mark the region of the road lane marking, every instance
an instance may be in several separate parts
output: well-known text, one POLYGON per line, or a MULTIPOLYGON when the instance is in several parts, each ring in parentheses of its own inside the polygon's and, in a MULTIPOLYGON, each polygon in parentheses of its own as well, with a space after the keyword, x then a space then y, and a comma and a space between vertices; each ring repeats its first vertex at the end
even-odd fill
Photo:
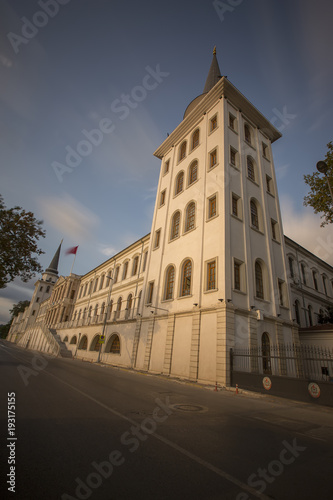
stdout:
MULTIPOLYGON (((271 498, 259 492, 245 483, 244 483, 228 473, 218 468, 173 442, 156 433, 151 434, 151 435, 168 446, 179 452, 185 456, 228 481, 243 490, 248 492, 252 495, 261 500, 271 500, 271 498)), ((111 408, 88 394, 56 376, 45 370, 44 373, 56 379, 61 383, 67 386, 113 414, 128 422, 137 426, 138 422, 133 420, 119 412, 111 408)))

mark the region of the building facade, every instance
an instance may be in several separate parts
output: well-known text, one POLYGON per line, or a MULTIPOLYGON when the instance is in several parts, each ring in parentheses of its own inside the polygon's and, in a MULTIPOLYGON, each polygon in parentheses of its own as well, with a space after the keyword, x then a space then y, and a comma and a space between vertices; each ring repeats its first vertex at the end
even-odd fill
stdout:
MULTIPOLYGON (((300 343, 299 326, 307 327, 316 322, 316 313, 333 302, 333 268, 284 236, 271 145, 282 136, 272 125, 220 72, 215 51, 203 93, 191 102, 185 112, 183 120, 154 153, 161 162, 161 166, 151 233, 83 276, 60 277, 51 294, 43 303, 43 307, 35 322, 35 348, 41 345, 41 339, 47 335, 44 330, 55 331, 76 356, 94 360, 100 355, 103 362, 210 383, 229 384, 229 354, 231 347, 259 347, 263 342, 281 346, 287 343, 300 343), (105 343, 99 344, 99 335, 105 335, 105 343)), ((20 335, 19 343, 26 346, 29 335, 27 330, 20 335)))

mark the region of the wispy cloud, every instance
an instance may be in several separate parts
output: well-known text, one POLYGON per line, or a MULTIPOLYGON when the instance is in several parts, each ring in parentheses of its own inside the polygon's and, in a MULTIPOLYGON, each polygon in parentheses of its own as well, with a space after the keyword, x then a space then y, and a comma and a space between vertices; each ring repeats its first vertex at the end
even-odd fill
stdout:
POLYGON ((292 239, 320 258, 327 261, 331 265, 333 265, 333 248, 331 238, 332 229, 329 227, 320 227, 321 222, 320 217, 312 212, 311 209, 303 208, 301 212, 297 212, 292 200, 286 196, 281 196, 280 201, 284 230, 284 234, 292 239))
POLYGON ((65 194, 61 197, 56 197, 40 198, 38 201, 40 205, 43 216, 46 222, 52 227, 58 230, 60 234, 67 236, 70 241, 78 244, 86 241, 90 241, 100 223, 99 217, 85 206, 68 194, 65 194))
POLYGON ((101 254, 109 258, 116 254, 119 251, 114 247, 102 244, 99 245, 99 250, 101 254))

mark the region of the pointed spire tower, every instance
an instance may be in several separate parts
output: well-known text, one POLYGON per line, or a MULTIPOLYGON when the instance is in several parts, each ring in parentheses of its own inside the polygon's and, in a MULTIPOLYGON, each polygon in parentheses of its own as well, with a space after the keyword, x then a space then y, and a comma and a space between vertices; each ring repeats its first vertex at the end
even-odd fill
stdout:
POLYGON ((183 118, 185 119, 191 112, 213 88, 220 80, 222 78, 221 74, 216 55, 216 45, 213 50, 213 57, 204 88, 203 93, 198 96, 190 102, 185 111, 183 118))
POLYGON ((54 277, 58 278, 58 268, 60 253, 63 240, 61 240, 61 242, 58 248, 55 253, 53 258, 48 268, 44 271, 42 280, 46 280, 48 281, 51 280, 47 278, 54 278, 54 277))
POLYGON ((216 55, 216 47, 215 45, 213 52, 213 57, 212 61, 206 81, 203 93, 207 93, 217 84, 221 77, 221 74, 216 55))

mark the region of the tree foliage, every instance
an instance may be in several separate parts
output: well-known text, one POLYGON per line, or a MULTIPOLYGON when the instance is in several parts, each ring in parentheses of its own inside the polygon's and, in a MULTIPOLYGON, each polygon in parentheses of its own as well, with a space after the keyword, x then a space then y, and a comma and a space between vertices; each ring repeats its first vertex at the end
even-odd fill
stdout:
POLYGON ((42 271, 42 269, 36 257, 44 253, 38 246, 37 242, 40 237, 45 237, 45 231, 41 228, 42 222, 37 220, 32 212, 27 212, 20 207, 16 206, 10 209, 6 208, 2 197, 0 194, 0 288, 5 288, 7 284, 14 280, 18 275, 25 283, 35 275, 35 274, 42 271))
MULTIPOLYGON (((322 220, 321 227, 333 222, 333 201, 330 192, 326 176, 317 172, 312 173, 314 174, 304 175, 305 182, 310 188, 310 192, 304 198, 304 205, 313 207, 315 213, 323 214, 321 216, 322 220)), ((327 145, 328 151, 326 155, 325 160, 329 168, 327 174, 330 184, 333 190, 333 144, 332 141, 327 145)))
POLYGON ((324 324, 333 323, 333 306, 330 306, 325 308, 325 312, 323 312, 319 313, 318 318, 318 323, 320 324, 324 324))
POLYGON ((12 317, 12 318, 17 317, 19 313, 24 311, 30 304, 30 301, 26 300, 24 301, 20 301, 16 304, 13 305, 12 309, 9 311, 12 317))
POLYGON ((10 329, 11 323, 11 321, 6 324, 4 324, 0 325, 0 338, 6 338, 10 329))

